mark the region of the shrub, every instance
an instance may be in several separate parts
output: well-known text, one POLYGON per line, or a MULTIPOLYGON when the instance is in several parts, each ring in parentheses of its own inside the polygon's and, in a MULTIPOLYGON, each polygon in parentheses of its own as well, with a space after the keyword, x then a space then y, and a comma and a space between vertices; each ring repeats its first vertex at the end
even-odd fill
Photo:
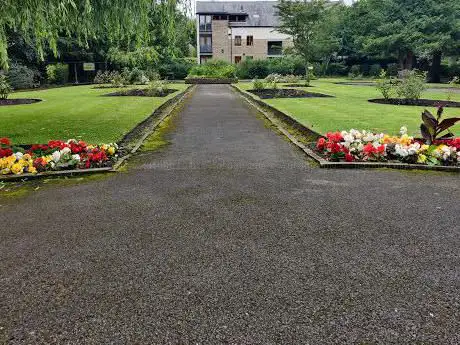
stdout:
POLYGON ((126 85, 127 83, 127 81, 123 75, 117 72, 112 74, 112 78, 111 83, 114 88, 122 87, 126 85))
MULTIPOLYGON (((343 76, 347 75, 348 71, 348 67, 345 64, 341 63, 329 63, 325 72, 326 75, 331 76, 343 76)), ((323 72, 326 67, 324 64, 323 68, 323 72)))
POLYGON ((57 63, 58 64, 47 65, 46 68, 47 79, 50 84, 66 84, 68 81, 69 73, 69 69, 67 64, 57 63))
POLYGON ((430 145, 437 139, 443 139, 450 138, 454 136, 449 129, 453 126, 460 121, 459 117, 450 118, 442 120, 441 119, 444 111, 443 107, 439 107, 437 113, 436 117, 431 114, 428 110, 424 110, 422 114, 422 123, 420 127, 422 136, 427 144, 430 145), (438 137, 440 135, 447 130, 447 132, 444 136, 438 137))
POLYGON ((258 60, 246 60, 238 64, 236 73, 239 79, 243 79, 264 78, 270 74, 269 61, 267 60, 262 60, 256 59, 258 60))
POLYGON ((189 71, 189 76, 198 76, 218 78, 235 78, 236 72, 236 68, 235 66, 224 61, 218 60, 210 60, 205 63, 200 65, 195 66, 189 71))
POLYGON ((35 71, 22 64, 12 63, 8 72, 8 79, 10 84, 12 88, 17 89, 28 89, 36 87, 35 79, 38 72, 35 71))
POLYGON ((146 87, 145 91, 148 96, 155 97, 160 97, 167 93, 168 88, 168 84, 164 81, 160 80, 156 80, 149 83, 147 89, 146 87))
POLYGON ((98 84, 110 84, 115 75, 112 73, 119 73, 115 71, 111 72, 112 71, 103 71, 99 70, 96 75, 93 81, 93 83, 98 84))
POLYGON ((265 84, 263 80, 255 79, 253 81, 253 89, 256 90, 263 90, 265 88, 265 84))
MULTIPOLYGON (((190 71, 196 64, 196 58, 191 59, 185 58, 180 59, 175 59, 165 63, 161 64, 158 68, 158 72, 162 78, 175 79, 184 79, 188 75, 190 71)), ((149 78, 151 76, 147 75, 149 78)))
POLYGON ((265 82, 266 82, 271 85, 271 86, 273 89, 277 89, 278 88, 277 84, 282 81, 282 77, 280 74, 272 73, 265 78, 265 82))
POLYGON ((12 91, 12 89, 5 75, 1 74, 0 75, 0 99, 7 99, 9 95, 12 91))
POLYGON ((396 90, 398 97, 408 99, 420 99, 423 92, 426 88, 426 81, 427 73, 425 72, 422 73, 416 70, 413 70, 402 73, 403 78, 396 90))
POLYGON ((387 69, 386 71, 388 76, 397 76, 398 74, 399 69, 398 64, 394 63, 391 63, 387 65, 387 69))
POLYGON ((140 69, 136 67, 130 71, 127 81, 131 84, 145 84, 145 77, 144 72, 140 69))
POLYGON ((369 71, 369 75, 373 77, 379 77, 382 71, 382 66, 381 68, 380 64, 373 64, 372 66, 371 64, 369 71))
POLYGON ((283 78, 286 83, 290 83, 294 84, 299 82, 301 79, 301 77, 300 76, 291 74, 292 75, 287 75, 283 78))
POLYGON ((460 78, 459 76, 455 76, 450 82, 450 84, 460 85, 460 78))
POLYGON ((391 77, 387 76, 387 74, 383 69, 379 75, 379 79, 376 80, 376 84, 377 84, 376 88, 381 92, 383 97, 386 99, 392 98, 392 97, 395 93, 395 85, 396 87, 395 80, 391 77))
POLYGON ((356 79, 362 77, 362 74, 359 72, 361 72, 360 67, 359 65, 353 65, 352 67, 351 65, 350 71, 348 75, 348 77, 352 79, 356 79))

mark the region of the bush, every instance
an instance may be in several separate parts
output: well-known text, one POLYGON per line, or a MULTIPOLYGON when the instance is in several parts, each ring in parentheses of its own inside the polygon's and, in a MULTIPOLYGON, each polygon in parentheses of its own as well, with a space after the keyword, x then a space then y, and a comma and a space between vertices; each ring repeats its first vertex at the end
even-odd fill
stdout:
POLYGON ((182 59, 177 59, 161 64, 158 68, 159 73, 162 78, 175 79, 184 79, 188 75, 190 71, 196 64, 196 58, 190 59, 184 58, 182 59))
POLYGON ((24 65, 20 64, 12 63, 8 72, 8 79, 11 86, 15 89, 28 89, 36 87, 38 83, 35 83, 35 79, 38 73, 24 65))
POLYGON ((398 97, 408 99, 420 99, 423 92, 426 88, 426 82, 427 72, 421 72, 416 70, 413 70, 402 73, 403 78, 396 90, 398 97))
POLYGON ((210 60, 205 63, 200 65, 194 66, 190 71, 188 76, 198 76, 218 78, 235 78, 236 74, 236 68, 235 66, 224 61, 218 60, 210 60))
POLYGON ((362 77, 361 70, 359 65, 353 65, 352 67, 351 65, 350 71, 348 75, 348 77, 352 79, 356 79, 362 77))
POLYGON ((9 95, 12 91, 12 89, 5 75, 1 74, 0 75, 0 99, 7 99, 9 95))
POLYGON ((103 71, 99 70, 96 75, 93 81, 93 83, 98 84, 110 84, 115 75, 113 74, 115 73, 119 73, 115 71, 103 71))
POLYGON ((164 96, 165 92, 166 94, 168 89, 168 84, 164 81, 160 80, 156 80, 149 83, 147 89, 146 87, 145 91, 148 96, 155 97, 159 97, 164 96))
POLYGON ((130 84, 145 84, 145 78, 144 71, 136 67, 130 71, 127 79, 130 84))
POLYGON ((283 78, 286 83, 290 83, 294 84, 299 82, 301 79, 301 77, 300 76, 291 74, 292 75, 287 75, 283 78))
POLYGON ((269 84, 270 84, 273 89, 277 89, 278 86, 276 85, 280 82, 282 82, 282 77, 280 74, 272 73, 265 78, 265 82, 269 84))
POLYGON ((238 64, 236 73, 239 79, 243 79, 264 78, 270 74, 269 61, 267 60, 262 60, 256 59, 258 60, 246 60, 238 64))
POLYGON ((386 72, 388 76, 397 76, 398 74, 399 69, 398 64, 394 63, 392 63, 387 65, 387 68, 386 72))
POLYGON ((126 85, 128 82, 124 76, 124 75, 117 72, 116 72, 112 74, 112 76, 111 83, 114 88, 122 87, 126 85))
POLYGON ((379 79, 376 80, 376 84, 377 84, 376 88, 381 92, 383 97, 386 99, 392 98, 392 97, 395 93, 395 85, 396 87, 395 81, 393 78, 388 76, 386 72, 382 70, 379 76, 379 79))
POLYGON ((459 76, 455 76, 455 78, 454 76, 450 82, 450 84, 460 85, 460 78, 459 76))
POLYGON ((369 71, 369 75, 373 77, 379 77, 382 71, 382 66, 381 68, 380 64, 373 64, 372 66, 371 64, 369 71))
POLYGON ((265 88, 265 84, 263 80, 255 79, 253 81, 253 89, 256 90, 263 90, 265 88))
MULTIPOLYGON (((343 63, 329 63, 328 67, 327 65, 327 70, 325 71, 325 75, 330 76, 346 76, 348 72, 348 67, 343 63)), ((326 67, 324 64, 323 66, 323 72, 326 67)))
POLYGON ((46 68, 47 79, 50 84, 66 84, 68 81, 69 73, 69 69, 67 64, 57 63, 58 64, 47 65, 46 68))

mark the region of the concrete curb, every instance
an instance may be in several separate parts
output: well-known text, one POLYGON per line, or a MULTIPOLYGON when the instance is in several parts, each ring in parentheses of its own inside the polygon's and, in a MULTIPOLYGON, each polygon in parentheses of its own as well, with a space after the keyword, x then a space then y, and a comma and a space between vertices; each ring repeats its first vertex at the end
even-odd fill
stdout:
POLYGON ((303 144, 284 128, 279 125, 272 115, 269 114, 265 109, 272 111, 283 120, 288 119, 286 122, 290 125, 293 123, 295 124, 294 128, 298 130, 302 133, 307 133, 310 135, 315 135, 319 138, 321 135, 314 131, 306 127, 291 117, 266 103, 256 98, 247 92, 233 85, 232 88, 238 92, 248 103, 254 107, 261 113, 284 135, 295 145, 298 147, 319 164, 321 168, 351 169, 374 168, 386 168, 406 170, 417 170, 434 171, 455 172, 460 173, 460 167, 452 166, 431 166, 418 164, 372 162, 331 162, 326 160, 308 147, 308 145, 303 144), (302 126, 302 130, 298 128, 302 126))
POLYGON ((83 169, 52 171, 34 174, 8 175, 0 176, 0 182, 8 182, 34 179, 46 177, 67 176, 82 175, 86 174, 99 173, 116 172, 120 166, 140 148, 144 142, 155 130, 183 101, 194 89, 195 85, 190 85, 186 89, 167 101, 159 107, 147 118, 138 124, 119 141, 120 144, 125 141, 128 142, 127 138, 140 127, 144 126, 156 116, 162 113, 160 119, 154 124, 150 130, 145 133, 136 143, 133 149, 126 155, 121 157, 110 167, 83 169))

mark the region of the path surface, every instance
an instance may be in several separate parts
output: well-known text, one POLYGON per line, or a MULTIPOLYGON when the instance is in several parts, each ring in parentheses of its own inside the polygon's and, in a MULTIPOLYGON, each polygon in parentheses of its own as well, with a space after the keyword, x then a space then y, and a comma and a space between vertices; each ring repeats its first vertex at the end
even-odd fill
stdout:
POLYGON ((460 257, 459 198, 460 184, 458 175, 366 170, 324 170, 309 165, 303 154, 264 124, 235 93, 225 86, 201 86, 176 119, 175 128, 168 134, 171 144, 158 152, 143 154, 138 165, 123 173, 101 180, 76 185, 47 187, 20 199, 4 203, 0 208, 0 343, 15 344, 440 344, 460 344, 460 257))

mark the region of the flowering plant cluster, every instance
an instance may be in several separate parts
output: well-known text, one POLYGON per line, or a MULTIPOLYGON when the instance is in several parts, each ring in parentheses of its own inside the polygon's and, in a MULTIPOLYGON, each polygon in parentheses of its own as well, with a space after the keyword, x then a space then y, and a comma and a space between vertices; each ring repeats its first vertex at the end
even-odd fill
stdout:
POLYGON ((402 127, 399 136, 391 136, 383 133, 377 134, 363 130, 363 131, 354 130, 331 133, 327 133, 325 138, 320 138, 316 144, 316 149, 331 161, 345 161, 349 162, 358 161, 396 161, 414 164, 441 165, 460 165, 460 138, 443 139, 434 141, 430 145, 424 144, 424 142, 408 135, 406 127, 402 127))
POLYGON ((7 138, 0 138, 0 174, 4 175, 13 174, 19 175, 26 173, 33 173, 58 170, 75 169, 85 169, 109 166, 117 158, 118 148, 117 144, 90 145, 82 141, 78 141, 73 139, 67 141, 53 140, 44 145, 33 145, 26 149, 18 147, 13 147, 11 141, 7 138))

